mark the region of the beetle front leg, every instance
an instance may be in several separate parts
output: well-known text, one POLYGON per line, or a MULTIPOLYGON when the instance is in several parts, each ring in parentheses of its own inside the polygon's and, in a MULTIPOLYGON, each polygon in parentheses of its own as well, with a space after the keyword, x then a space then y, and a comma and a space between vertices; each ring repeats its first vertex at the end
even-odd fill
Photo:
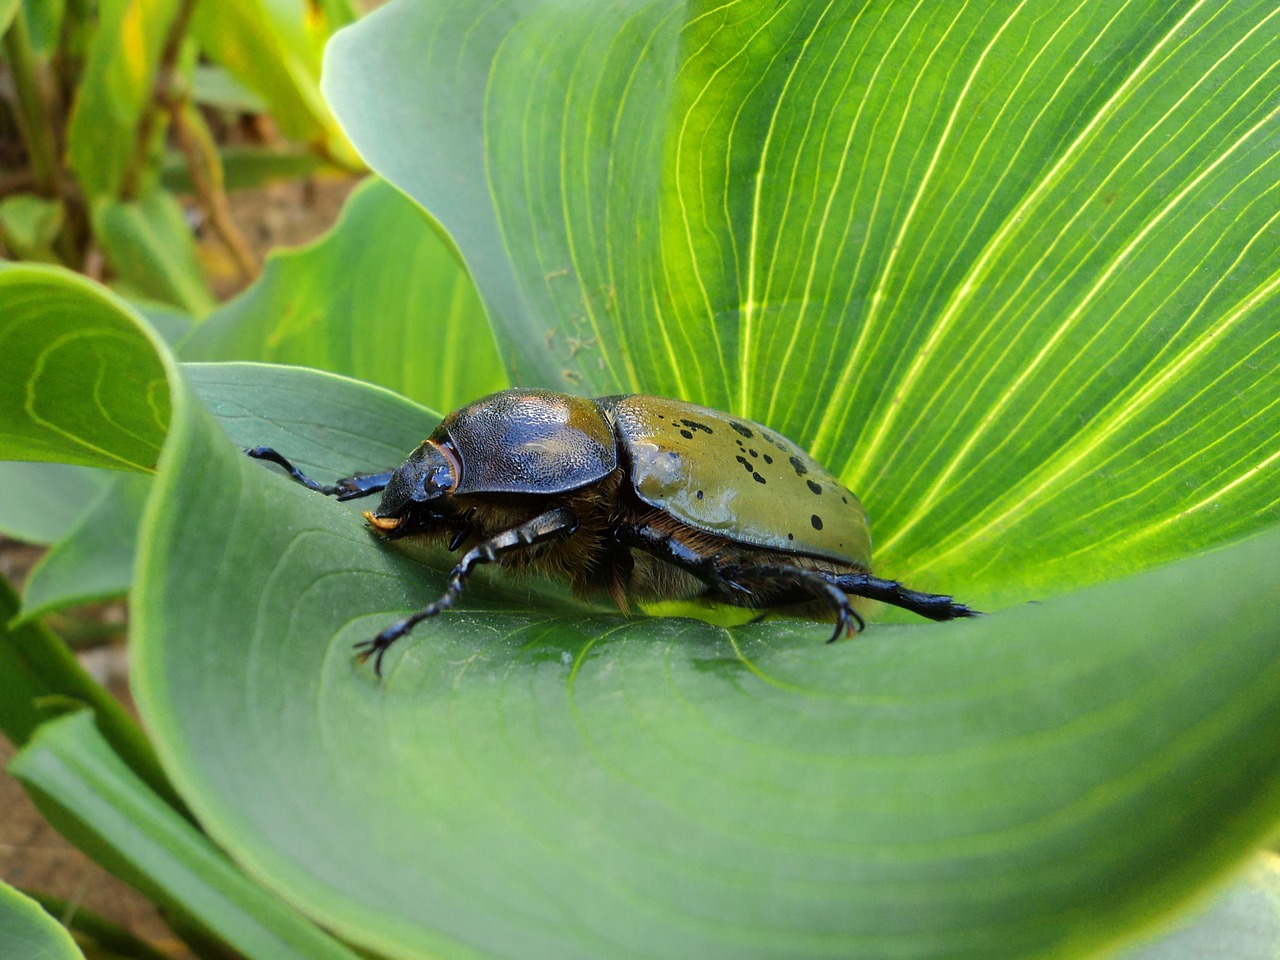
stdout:
POLYGON ((273 448, 262 446, 244 449, 245 454, 252 458, 272 462, 284 468, 293 480, 310 489, 327 496, 335 496, 340 502, 369 496, 382 491, 388 484, 392 475, 391 471, 374 474, 359 474, 339 479, 332 485, 323 485, 308 477, 289 460, 273 448))
POLYGON ((528 548, 551 539, 570 535, 577 529, 578 519, 572 511, 563 506, 547 511, 515 527, 499 533, 469 549, 451 572, 444 594, 436 601, 419 611, 396 622, 373 638, 356 644, 358 660, 362 663, 373 657, 375 674, 381 677, 381 664, 387 649, 421 621, 437 615, 453 606, 476 566, 497 561, 505 554, 528 548))

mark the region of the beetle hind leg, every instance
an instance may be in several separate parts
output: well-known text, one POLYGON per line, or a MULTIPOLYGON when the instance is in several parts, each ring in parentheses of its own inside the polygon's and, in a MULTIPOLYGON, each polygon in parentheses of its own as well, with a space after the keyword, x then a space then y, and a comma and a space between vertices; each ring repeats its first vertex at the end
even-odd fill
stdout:
MULTIPOLYGON (((716 568, 718 585, 722 590, 726 587, 762 600, 765 606, 789 605, 795 602, 797 594, 827 603, 836 619, 836 628, 827 642, 834 642, 844 635, 850 635, 865 629, 865 621, 851 605, 848 593, 820 572, 779 564, 731 564, 716 568), (769 597, 783 587, 787 595, 781 598, 769 597), (761 597, 752 587, 753 583, 765 590, 761 597)), ((742 603, 742 598, 732 598, 726 595, 730 602, 742 603)))
POLYGON ((898 582, 879 578, 863 573, 853 574, 838 574, 831 576, 835 585, 845 592, 897 606, 931 620, 942 621, 983 615, 982 613, 956 601, 949 595, 931 594, 909 589, 898 582))

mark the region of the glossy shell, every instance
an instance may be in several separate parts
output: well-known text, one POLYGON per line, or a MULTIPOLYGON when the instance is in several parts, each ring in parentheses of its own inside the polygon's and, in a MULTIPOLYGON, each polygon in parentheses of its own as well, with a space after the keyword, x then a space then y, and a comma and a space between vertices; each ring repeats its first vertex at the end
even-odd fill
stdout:
POLYGON ((871 546, 869 525, 861 502, 824 468, 793 443, 757 423, 682 401, 639 395, 600 398, 598 402, 614 420, 614 428, 630 460, 633 485, 641 499, 689 525, 741 543, 834 560, 870 569, 871 546))
POLYGON ((439 443, 450 442, 463 467, 454 494, 507 493, 554 494, 576 489, 599 480, 616 468, 616 440, 611 426, 594 401, 546 391, 515 389, 488 395, 448 415, 430 438, 439 443))

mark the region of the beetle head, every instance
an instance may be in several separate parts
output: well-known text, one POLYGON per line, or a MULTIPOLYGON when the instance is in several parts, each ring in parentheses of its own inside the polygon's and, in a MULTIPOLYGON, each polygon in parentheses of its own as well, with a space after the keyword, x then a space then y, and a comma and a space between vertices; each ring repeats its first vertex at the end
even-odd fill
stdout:
POLYGON ((417 505, 429 503, 449 494, 457 485, 460 475, 459 464, 449 450, 432 440, 426 440, 393 473, 384 491, 379 506, 370 519, 375 525, 387 530, 394 529, 417 505))

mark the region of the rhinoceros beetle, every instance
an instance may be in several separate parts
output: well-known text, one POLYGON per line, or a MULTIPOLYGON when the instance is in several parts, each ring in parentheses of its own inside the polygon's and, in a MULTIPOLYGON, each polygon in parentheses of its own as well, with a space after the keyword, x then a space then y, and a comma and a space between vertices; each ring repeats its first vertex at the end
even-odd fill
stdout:
POLYGON ((831 641, 866 625, 850 603, 850 595, 880 600, 937 621, 977 615, 977 611, 946 596, 919 592, 870 574, 871 542, 867 515, 857 497, 794 443, 757 423, 683 401, 643 395, 584 398, 541 390, 511 389, 482 398, 454 412, 394 471, 346 477, 326 486, 313 481, 273 448, 259 447, 245 451, 252 457, 277 463, 308 488, 343 501, 383 493, 378 508, 364 514, 372 529, 385 540, 448 538, 450 550, 464 550, 440 599, 356 646, 362 662, 372 656, 379 676, 385 651, 418 623, 452 607, 478 564, 494 563, 567 579, 580 594, 608 593, 625 613, 629 601, 701 600, 835 620, 831 641))

